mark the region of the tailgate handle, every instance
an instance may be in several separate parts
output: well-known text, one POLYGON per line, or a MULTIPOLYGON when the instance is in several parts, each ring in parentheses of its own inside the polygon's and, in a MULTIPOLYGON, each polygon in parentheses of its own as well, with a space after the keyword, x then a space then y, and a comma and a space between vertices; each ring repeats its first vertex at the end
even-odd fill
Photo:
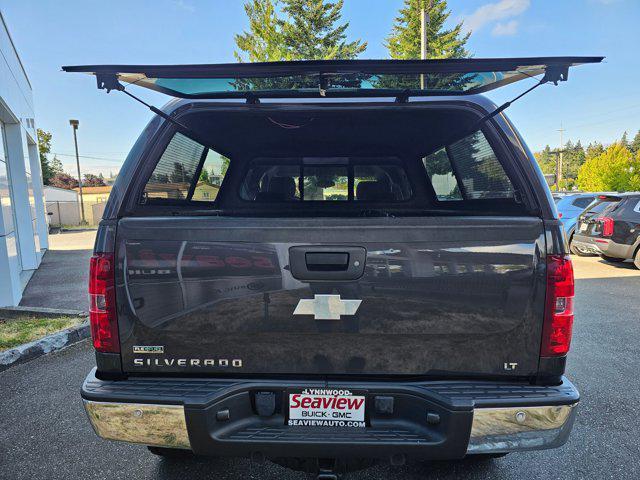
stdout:
POLYGON ((342 271, 347 270, 349 262, 349 254, 345 252, 307 252, 305 254, 306 266, 309 271, 342 271))
POLYGON ((312 245, 308 246, 294 246, 289 248, 289 265, 292 276, 298 280, 307 281, 351 281, 356 280, 362 276, 364 272, 366 259, 366 248, 359 246, 351 246, 341 245, 335 246, 325 245, 312 245))

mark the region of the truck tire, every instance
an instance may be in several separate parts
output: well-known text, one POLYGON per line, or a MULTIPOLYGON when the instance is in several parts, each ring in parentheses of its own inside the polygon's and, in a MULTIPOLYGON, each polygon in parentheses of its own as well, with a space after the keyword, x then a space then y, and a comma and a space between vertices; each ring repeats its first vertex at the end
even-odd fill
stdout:
POLYGON ((187 459, 193 457, 193 452, 190 450, 178 449, 161 447, 151 446, 147 446, 148 449, 152 454, 169 459, 187 459))
POLYGON ((607 262, 614 263, 620 263, 625 261, 625 259, 623 258, 612 257, 602 254, 601 253, 600 257, 607 262))

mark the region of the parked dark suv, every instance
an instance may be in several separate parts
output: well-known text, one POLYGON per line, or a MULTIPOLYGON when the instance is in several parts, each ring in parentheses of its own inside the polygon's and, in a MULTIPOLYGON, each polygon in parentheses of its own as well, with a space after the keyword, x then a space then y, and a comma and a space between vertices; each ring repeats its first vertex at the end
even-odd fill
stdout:
POLYGON ((554 448, 568 440, 580 394, 563 373, 572 333, 574 283, 565 237, 543 174, 503 110, 477 94, 513 82, 538 77, 530 87, 566 80, 570 66, 601 58, 559 58, 404 61, 339 61, 225 65, 64 67, 68 70, 95 73, 99 88, 122 91, 126 82, 179 97, 160 109, 135 144, 119 174, 99 228, 90 272, 91 324, 97 364, 81 388, 84 405, 96 433, 103 438, 143 444, 159 455, 174 455, 180 448, 201 455, 247 456, 322 471, 322 478, 333 478, 340 469, 382 458, 398 465, 408 459, 459 459, 468 456, 500 456, 512 451, 554 448))
POLYGON ((600 195, 592 205, 578 218, 572 245, 584 251, 599 254, 604 260, 615 263, 622 262, 629 259, 634 261, 636 267, 640 269, 640 192, 611 195, 600 195))

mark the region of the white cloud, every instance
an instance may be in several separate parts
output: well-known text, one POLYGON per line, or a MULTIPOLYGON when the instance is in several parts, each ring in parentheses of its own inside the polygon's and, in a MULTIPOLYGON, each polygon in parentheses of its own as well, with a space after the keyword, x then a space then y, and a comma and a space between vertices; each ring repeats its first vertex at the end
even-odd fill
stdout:
MULTIPOLYGON (((470 15, 464 19, 464 26, 467 31, 478 31, 484 26, 493 22, 518 16, 525 12, 530 7, 530 0, 500 0, 500 1, 483 5, 470 15)), ((505 25, 509 26, 511 22, 505 25)))
POLYGON ((195 12, 195 7, 192 5, 188 3, 183 0, 174 0, 173 2, 174 6, 180 9, 187 11, 187 12, 191 13, 195 12))
POLYGON ((519 23, 517 20, 512 20, 505 23, 497 23, 494 27, 491 32, 493 36, 510 36, 516 34, 518 29, 519 23))

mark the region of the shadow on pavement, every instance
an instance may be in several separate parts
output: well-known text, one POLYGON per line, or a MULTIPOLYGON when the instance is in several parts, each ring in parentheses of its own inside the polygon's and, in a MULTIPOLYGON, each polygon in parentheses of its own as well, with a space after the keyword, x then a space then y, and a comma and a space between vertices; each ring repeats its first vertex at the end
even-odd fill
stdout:
MULTIPOLYGON (((185 478, 204 478, 227 479, 252 478, 263 480, 280 479, 314 479, 315 475, 285 469, 268 461, 261 463, 254 463, 246 459, 193 457, 193 459, 177 460, 159 459, 155 471, 156 478, 166 480, 181 480, 185 478)), ((392 466, 381 464, 369 468, 343 475, 343 480, 404 479, 454 479, 467 477, 471 472, 481 478, 505 478, 501 473, 501 459, 487 460, 465 459, 460 461, 442 462, 409 462, 403 466, 392 466)))

